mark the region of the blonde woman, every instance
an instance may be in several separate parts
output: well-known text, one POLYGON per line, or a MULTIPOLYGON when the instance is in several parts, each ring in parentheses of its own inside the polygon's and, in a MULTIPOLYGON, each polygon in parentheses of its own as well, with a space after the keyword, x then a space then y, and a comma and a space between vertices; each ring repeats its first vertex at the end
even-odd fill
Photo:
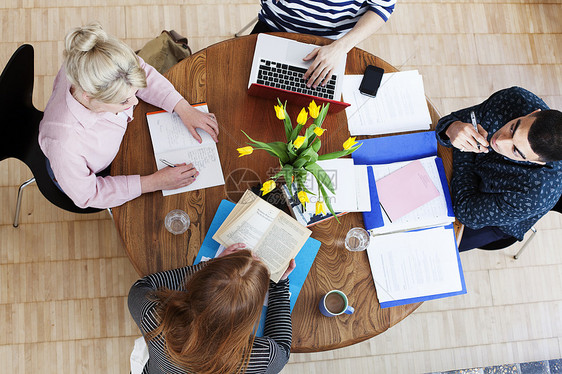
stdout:
POLYGON ((294 259, 278 284, 271 282, 266 266, 240 243, 227 248, 220 257, 208 262, 146 276, 133 285, 129 294, 128 303, 131 314, 147 341, 149 352, 149 359, 144 368, 143 374, 226 373, 278 373, 289 359, 292 334, 289 300, 289 283, 288 276, 295 266, 294 259), (253 333, 258 326, 264 300, 269 288, 268 309, 264 327, 264 337, 255 337, 253 333))
POLYGON ((55 80, 52 95, 47 105, 39 129, 39 143, 48 160, 47 166, 53 179, 78 207, 108 208, 120 205, 145 193, 166 189, 174 189, 191 184, 199 174, 192 164, 165 168, 150 175, 129 175, 117 176, 95 175, 107 169, 117 154, 128 124, 132 120, 134 107, 138 102, 138 98, 168 111, 177 113, 193 136, 200 142, 196 129, 200 128, 212 136, 217 142, 218 125, 214 115, 203 113, 193 108, 174 88, 170 82, 135 54, 125 43, 106 33, 98 22, 70 30, 65 39, 64 62, 55 80))

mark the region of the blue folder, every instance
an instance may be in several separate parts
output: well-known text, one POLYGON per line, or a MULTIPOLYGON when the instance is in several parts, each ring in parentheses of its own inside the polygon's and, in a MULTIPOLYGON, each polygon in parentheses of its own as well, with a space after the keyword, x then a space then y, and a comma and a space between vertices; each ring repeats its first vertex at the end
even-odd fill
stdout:
MULTIPOLYGON (((296 267, 289 276, 290 307, 291 313, 293 309, 299 294, 317 254, 321 244, 318 240, 309 237, 295 258, 296 267)), ((200 263, 203 257, 214 258, 220 244, 213 239, 212 237, 216 232, 233 209, 235 204, 226 200, 222 200, 212 221, 208 231, 194 262, 194 265, 200 263)), ((264 325, 267 312, 267 306, 264 306, 256 336, 263 336, 264 325)))
MULTIPOLYGON (((373 165, 415 160, 437 155, 437 143, 436 136, 434 131, 423 132, 367 139, 360 141, 363 145, 351 155, 355 164, 373 165)), ((453 224, 443 226, 449 230, 456 250, 458 266, 462 289, 454 292, 441 294, 431 295, 415 298, 397 300, 381 303, 381 308, 397 306, 467 293, 460 257, 457 248, 453 224)), ((378 196, 372 167, 368 166, 368 177, 371 202, 371 211, 363 213, 364 224, 366 229, 378 228, 383 226, 383 218, 378 196)), ((447 213, 449 217, 454 217, 452 202, 442 160, 438 156, 435 160, 447 205, 447 213)), ((424 230, 431 230, 431 227, 424 230)))
MULTIPOLYGON (((355 164, 371 165, 392 163, 396 162, 409 161, 437 155, 437 143, 434 131, 366 139, 358 142, 363 145, 351 155, 355 164)), ((368 177, 371 202, 371 212, 363 212, 363 216, 365 228, 369 230, 383 226, 383 213, 380 206, 372 167, 368 167, 368 177)), ((439 174, 447 206, 447 213, 449 217, 454 217, 452 202, 442 160, 436 157, 435 161, 439 174)))

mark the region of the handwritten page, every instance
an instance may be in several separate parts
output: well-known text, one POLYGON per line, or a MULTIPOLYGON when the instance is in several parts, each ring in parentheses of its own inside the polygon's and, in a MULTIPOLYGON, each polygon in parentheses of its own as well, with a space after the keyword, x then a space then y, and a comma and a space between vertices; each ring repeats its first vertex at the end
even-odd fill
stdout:
POLYGON ((342 92, 345 101, 352 105, 346 109, 349 130, 352 136, 361 135, 372 135, 419 130, 428 130, 432 122, 425 96, 422 77, 417 70, 384 74, 377 95, 373 98, 360 93, 359 88, 363 75, 345 75, 342 92))
MULTIPOLYGON (((178 114, 161 111, 147 114, 147 120, 156 160, 158 170, 167 167, 160 159, 164 159, 174 164, 191 163, 200 172, 195 182, 185 187, 173 190, 162 190, 164 196, 211 187, 225 184, 216 144, 210 135, 202 130, 196 129, 202 140, 201 144, 196 141, 187 129, 178 114)), ((208 113, 208 109, 206 105, 195 106, 199 110, 208 113)))
POLYGON ((419 160, 416 160, 409 163, 405 166, 376 181, 376 186, 380 204, 386 213, 393 222, 410 212, 439 196, 439 192, 431 180, 427 172, 419 160))
MULTIPOLYGON (((454 221, 454 217, 449 216, 445 197, 438 170, 435 162, 436 156, 424 158, 419 160, 439 193, 439 197, 434 199, 399 218, 392 222, 384 213, 383 215, 384 226, 369 230, 372 235, 383 234, 432 226, 445 225, 454 221)), ((412 162, 413 161, 407 161, 381 165, 372 165, 375 181, 377 181, 412 162)))
POLYGON ((441 227, 412 232, 398 233, 371 237, 367 253, 377 293, 377 297, 380 303, 405 299, 424 297, 461 291, 463 289, 462 276, 458 261, 453 230, 441 227))

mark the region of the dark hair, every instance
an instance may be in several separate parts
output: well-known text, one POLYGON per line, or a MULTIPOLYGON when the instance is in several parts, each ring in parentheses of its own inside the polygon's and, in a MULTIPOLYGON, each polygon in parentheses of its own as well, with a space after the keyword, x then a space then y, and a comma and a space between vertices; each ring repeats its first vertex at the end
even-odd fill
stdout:
POLYGON ((542 110, 532 114, 535 119, 529 130, 528 139, 531 149, 538 155, 541 161, 546 162, 557 161, 562 160, 562 112, 555 110, 542 110))
POLYGON ((225 373, 244 372, 248 364, 266 293, 269 287, 269 272, 264 263, 254 258, 249 250, 239 250, 229 255, 211 260, 207 265, 187 279, 185 285, 186 292, 164 289, 160 289, 151 296, 158 302, 157 311, 159 325, 155 330, 147 332, 146 337, 150 341, 160 335, 165 341, 168 355, 171 361, 191 372, 204 373, 225 373))

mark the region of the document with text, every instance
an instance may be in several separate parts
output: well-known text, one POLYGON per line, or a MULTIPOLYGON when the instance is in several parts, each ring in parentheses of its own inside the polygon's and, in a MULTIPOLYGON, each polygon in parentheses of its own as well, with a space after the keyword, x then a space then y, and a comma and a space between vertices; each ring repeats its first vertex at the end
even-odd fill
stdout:
POLYGON ((277 283, 288 266, 290 260, 296 256, 311 234, 311 231, 288 215, 248 190, 242 197, 212 238, 216 241, 226 247, 236 243, 243 243, 261 258, 270 270, 270 278, 277 283))
MULTIPOLYGON (((173 164, 192 163, 200 173, 192 184, 178 189, 162 191, 164 196, 211 187, 224 184, 224 178, 216 145, 211 136, 202 130, 196 129, 202 139, 202 143, 198 143, 185 126, 177 114, 164 111, 150 112, 146 115, 158 170, 168 166, 160 160, 165 160, 173 164)), ((193 105, 198 110, 208 113, 207 105, 193 105)))
POLYGON ((384 74, 379 88, 375 98, 360 94, 359 88, 363 75, 345 75, 342 93, 345 101, 351 104, 346 110, 349 130, 352 136, 361 135, 371 135, 430 129, 432 123, 425 95, 422 77, 417 70, 406 71, 384 74))
POLYGON ((456 246, 453 227, 443 227, 371 237, 367 253, 377 293, 377 297, 382 308, 467 293, 461 264, 456 246))

